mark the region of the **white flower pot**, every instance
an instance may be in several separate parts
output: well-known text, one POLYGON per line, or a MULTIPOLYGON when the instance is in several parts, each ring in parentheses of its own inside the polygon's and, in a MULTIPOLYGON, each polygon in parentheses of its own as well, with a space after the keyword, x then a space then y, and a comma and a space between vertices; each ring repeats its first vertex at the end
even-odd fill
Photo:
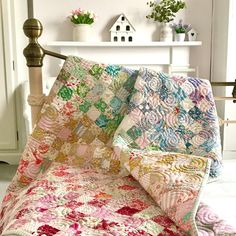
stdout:
POLYGON ((173 40, 172 28, 170 27, 169 23, 163 23, 161 24, 160 33, 160 41, 168 42, 172 42, 173 40))
POLYGON ((91 27, 92 29, 91 25, 87 24, 76 24, 75 26, 74 24, 73 33, 73 40, 76 41, 86 42, 87 41, 91 41, 91 27))
POLYGON ((181 42, 185 41, 185 35, 186 37, 185 33, 176 33, 175 36, 175 41, 181 42))

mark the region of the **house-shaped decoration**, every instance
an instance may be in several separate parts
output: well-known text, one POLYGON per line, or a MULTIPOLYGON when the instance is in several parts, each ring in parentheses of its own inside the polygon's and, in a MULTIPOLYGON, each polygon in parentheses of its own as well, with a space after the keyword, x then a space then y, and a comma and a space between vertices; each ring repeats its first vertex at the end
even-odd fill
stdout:
POLYGON ((133 42, 134 40, 134 36, 135 30, 131 23, 130 22, 124 14, 121 14, 113 25, 110 30, 111 38, 111 42, 133 42))
POLYGON ((198 32, 194 29, 190 29, 192 30, 188 31, 187 35, 188 33, 188 40, 191 41, 196 41, 197 39, 198 32))

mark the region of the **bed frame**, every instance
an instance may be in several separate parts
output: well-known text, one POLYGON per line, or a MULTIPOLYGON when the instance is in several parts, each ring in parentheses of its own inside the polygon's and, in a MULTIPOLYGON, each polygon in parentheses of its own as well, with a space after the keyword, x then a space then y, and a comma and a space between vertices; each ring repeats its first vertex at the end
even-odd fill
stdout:
MULTIPOLYGON (((45 95, 43 94, 42 69, 44 56, 47 55, 61 59, 66 60, 67 56, 50 51, 45 49, 38 43, 38 39, 41 35, 43 30, 43 26, 39 20, 32 18, 25 21, 23 28, 25 35, 29 38, 29 42, 28 46, 24 50, 24 56, 26 57, 27 65, 29 68, 29 78, 30 94, 28 97, 28 102, 31 107, 32 126, 34 126, 35 122, 45 100, 45 95)), ((211 82, 211 86, 232 86, 233 88, 232 97, 215 97, 215 100, 220 100, 224 101, 227 100, 231 100, 236 104, 236 79, 235 82, 211 82)), ((236 123, 236 121, 221 120, 221 124, 230 123, 236 123)))

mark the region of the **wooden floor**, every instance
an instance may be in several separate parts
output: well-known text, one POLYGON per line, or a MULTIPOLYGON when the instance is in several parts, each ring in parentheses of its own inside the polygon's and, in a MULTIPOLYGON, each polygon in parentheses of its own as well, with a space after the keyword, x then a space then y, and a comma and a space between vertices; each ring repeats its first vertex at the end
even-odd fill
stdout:
MULTIPOLYGON (((236 156, 234 160, 228 160, 224 161, 224 170, 222 175, 220 179, 216 182, 211 183, 207 185, 203 192, 201 200, 211 206, 219 215, 225 219, 230 223, 236 227, 236 156)), ((4 164, 0 164, 0 202, 3 197, 8 184, 9 184, 16 170, 16 166, 12 166, 4 164)))

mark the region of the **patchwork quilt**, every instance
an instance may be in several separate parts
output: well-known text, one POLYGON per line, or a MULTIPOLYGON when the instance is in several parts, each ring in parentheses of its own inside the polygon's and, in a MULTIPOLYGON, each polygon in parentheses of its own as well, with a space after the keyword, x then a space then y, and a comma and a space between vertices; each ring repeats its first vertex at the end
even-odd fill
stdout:
MULTIPOLYGON (((206 205, 200 202, 200 197, 209 175, 217 176, 220 160, 217 118, 210 88, 204 80, 171 77, 141 69, 140 71, 132 70, 116 65, 107 65, 85 60, 77 57, 68 57, 48 97, 22 155, 17 172, 8 189, 2 203, 0 213, 0 235, 69 236, 85 235, 98 236, 139 236, 171 235, 175 236, 200 235, 236 235, 236 229, 221 219, 206 205), (162 83, 155 85, 155 91, 150 91, 142 80, 143 72, 152 74, 154 83, 157 77, 162 78, 162 83), (180 145, 174 149, 163 147, 162 143, 172 143, 181 127, 186 133, 178 138, 180 145), (161 113, 164 124, 157 130, 158 124, 150 115, 153 111, 161 113), (170 122, 169 114, 174 107, 182 110, 176 116, 175 122, 170 122), (145 97, 149 91, 151 100, 141 96, 139 101, 137 92, 141 85, 145 97), (138 103, 140 112, 136 114, 135 122, 129 118, 138 103), (153 130, 161 132, 157 139, 149 135, 153 130), (171 102, 171 93, 180 98, 171 102), (164 136, 170 129, 173 135, 164 136), (186 91, 183 84, 191 88, 186 91), (198 97, 197 102, 194 96, 190 90, 198 97), (144 105, 142 98, 148 100, 144 105), (146 143, 140 137, 146 137, 146 143), (175 83, 182 87, 182 92, 175 83), (201 131, 207 128, 206 132, 201 131)), ((153 81, 149 78, 149 84, 153 81)))
POLYGON ((123 139, 123 143, 132 148, 147 149, 152 149, 164 151, 171 151, 184 153, 201 156, 211 159, 211 164, 210 177, 213 178, 219 176, 222 165, 221 164, 222 157, 220 140, 219 123, 212 93, 209 81, 200 79, 174 76, 171 77, 161 72, 157 72, 146 68, 141 68, 139 72, 131 100, 129 106, 129 111, 127 115, 123 120, 116 132, 116 136, 123 139))

